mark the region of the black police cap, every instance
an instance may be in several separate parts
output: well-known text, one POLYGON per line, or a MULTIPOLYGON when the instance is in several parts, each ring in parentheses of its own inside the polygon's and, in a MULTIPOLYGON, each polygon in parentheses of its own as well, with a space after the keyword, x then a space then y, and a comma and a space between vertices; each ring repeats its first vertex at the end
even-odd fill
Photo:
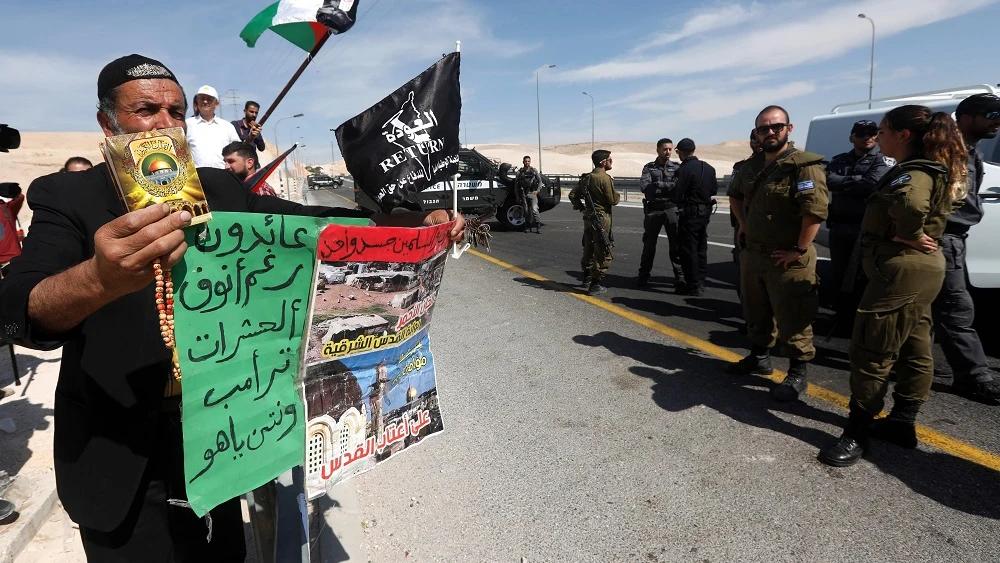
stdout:
POLYGON ((858 120, 853 126, 851 130, 851 135, 859 132, 878 132, 878 125, 874 121, 868 120, 858 120))

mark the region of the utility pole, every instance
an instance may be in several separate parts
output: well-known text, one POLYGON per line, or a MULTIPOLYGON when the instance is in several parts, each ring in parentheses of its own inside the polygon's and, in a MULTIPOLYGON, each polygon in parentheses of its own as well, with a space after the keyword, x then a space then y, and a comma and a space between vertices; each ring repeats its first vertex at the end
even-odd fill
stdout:
POLYGON ((232 101, 228 104, 233 106, 233 116, 232 120, 236 120, 238 117, 238 90, 234 89, 228 89, 224 97, 232 101))
POLYGON ((858 14, 858 18, 867 20, 871 23, 872 31, 871 51, 870 60, 870 69, 869 90, 868 107, 870 110, 872 101, 873 77, 875 42, 875 25, 874 21, 863 13, 858 14))
POLYGON ((536 84, 536 107, 538 127, 538 164, 537 168, 540 174, 542 170, 542 147, 541 136, 540 113, 539 77, 539 71, 548 68, 554 68, 556 64, 550 64, 548 65, 544 65, 535 70, 536 84))

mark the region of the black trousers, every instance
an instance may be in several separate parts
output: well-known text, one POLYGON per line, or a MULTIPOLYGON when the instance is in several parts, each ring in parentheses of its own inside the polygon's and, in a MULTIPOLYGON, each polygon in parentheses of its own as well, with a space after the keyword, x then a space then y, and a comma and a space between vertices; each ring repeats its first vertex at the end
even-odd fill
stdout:
POLYGON ((830 227, 829 236, 829 244, 831 260, 831 281, 826 286, 827 297, 832 303, 833 308, 837 316, 839 328, 849 333, 854 324, 853 320, 868 281, 860 264, 860 257, 856 267, 855 280, 845 282, 845 278, 855 246, 860 235, 860 225, 850 225, 836 224, 830 227))
POLYGON ((661 230, 665 230, 667 236, 669 256, 675 281, 679 284, 684 278, 679 251, 678 228, 678 212, 676 206, 665 210, 650 210, 645 215, 643 224, 644 230, 642 238, 643 247, 640 260, 639 277, 648 278, 651 274, 653 266, 658 238, 661 230))
POLYGON ((982 344, 976 331, 972 327, 974 319, 974 304, 967 288, 966 269, 966 235, 957 235, 945 234, 942 238, 941 248, 946 260, 945 280, 939 294, 931 306, 934 323, 934 337, 941 345, 946 358, 954 373, 955 379, 968 378, 984 381, 992 380, 982 344))
POLYGON ((738 222, 736 219, 734 214, 730 210, 730 221, 733 228, 733 248, 732 253, 733 261, 736 267, 736 285, 735 283, 737 297, 742 305, 742 296, 740 266, 740 252, 742 249, 741 242, 738 237, 738 222))
POLYGON ((168 499, 186 500, 180 418, 180 412, 161 413, 158 439, 161 446, 157 453, 149 460, 143 482, 124 522, 112 532, 103 532, 80 526, 80 532, 88 563, 201 563, 243 563, 246 557, 243 521, 239 496, 210 511, 212 519, 212 539, 207 541, 208 530, 205 519, 197 517, 191 509, 169 505, 168 499))
POLYGON ((690 287, 703 287, 707 276, 707 244, 708 240, 707 229, 710 217, 710 206, 691 206, 685 208, 680 217, 678 231, 680 259, 684 273, 685 283, 690 287))

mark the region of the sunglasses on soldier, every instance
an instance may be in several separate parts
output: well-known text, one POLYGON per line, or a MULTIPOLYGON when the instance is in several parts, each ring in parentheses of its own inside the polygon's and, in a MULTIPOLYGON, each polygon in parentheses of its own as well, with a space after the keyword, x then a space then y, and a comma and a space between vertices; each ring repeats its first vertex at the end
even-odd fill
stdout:
POLYGON ((1000 111, 991 111, 983 114, 984 117, 988 120, 1000 120, 1000 111))
POLYGON ((770 132, 771 133, 779 133, 786 128, 788 124, 784 123, 776 123, 774 124, 758 126, 755 129, 758 137, 766 135, 770 132))

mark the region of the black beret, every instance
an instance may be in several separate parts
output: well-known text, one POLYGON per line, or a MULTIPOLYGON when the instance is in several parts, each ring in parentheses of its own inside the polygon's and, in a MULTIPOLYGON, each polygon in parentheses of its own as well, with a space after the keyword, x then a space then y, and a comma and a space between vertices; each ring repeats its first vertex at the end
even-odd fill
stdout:
POLYGON ((101 70, 98 80, 98 99, 102 98, 115 88, 129 81, 141 79, 168 79, 180 85, 174 74, 161 63, 153 59, 137 54, 132 54, 117 59, 109 63, 101 70))
POLYGON ((695 152, 696 146, 693 140, 689 138, 682 138, 676 146, 676 150, 679 152, 691 153, 695 152))

